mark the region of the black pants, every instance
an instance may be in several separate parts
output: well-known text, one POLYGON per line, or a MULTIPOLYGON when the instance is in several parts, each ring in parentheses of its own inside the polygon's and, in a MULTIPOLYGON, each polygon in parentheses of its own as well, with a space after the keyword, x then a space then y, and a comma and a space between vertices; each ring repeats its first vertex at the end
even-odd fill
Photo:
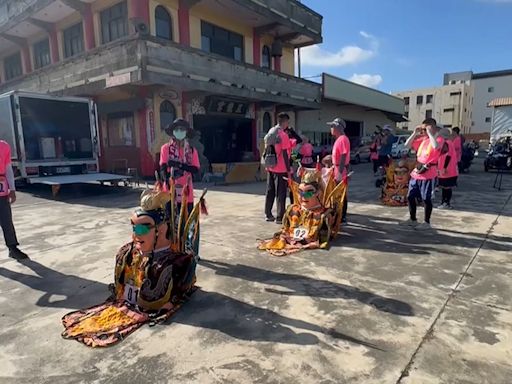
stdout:
POLYGON ((348 197, 346 193, 343 203, 342 212, 342 220, 345 221, 347 217, 348 203, 348 197))
POLYGON ((390 159, 388 155, 379 155, 379 160, 378 158, 379 165, 383 167, 387 167, 390 161, 390 159))
POLYGON ((446 203, 446 204, 450 205, 453 192, 451 188, 442 188, 442 203, 446 203))
POLYGON ((285 179, 288 175, 285 173, 280 173, 268 172, 267 177, 267 187, 265 205, 265 214, 267 218, 272 217, 272 209, 274 204, 274 200, 277 200, 277 215, 276 219, 281 220, 285 213, 286 203, 287 187, 287 183, 285 179))
POLYGON ((8 248, 17 247, 19 244, 17 240, 15 229, 13 224, 12 217, 11 205, 9 201, 9 197, 0 197, 0 222, 4 236, 5 242, 8 248))
POLYGON ((373 161, 372 159, 373 165, 373 170, 374 174, 378 171, 380 164, 379 160, 378 159, 374 159, 373 161))

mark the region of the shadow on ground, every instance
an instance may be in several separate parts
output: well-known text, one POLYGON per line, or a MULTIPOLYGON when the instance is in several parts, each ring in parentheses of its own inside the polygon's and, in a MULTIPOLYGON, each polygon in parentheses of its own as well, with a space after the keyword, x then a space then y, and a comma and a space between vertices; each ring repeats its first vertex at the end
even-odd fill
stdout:
POLYGON ((240 264, 233 265, 226 263, 201 259, 201 266, 212 269, 218 275, 231 277, 264 284, 268 284, 282 286, 285 290, 266 288, 265 291, 272 293, 288 296, 306 296, 320 298, 356 300, 364 304, 372 306, 377 310, 403 316, 414 316, 413 308, 407 303, 397 300, 384 297, 347 285, 320 280, 300 275, 280 273, 249 266, 240 264))

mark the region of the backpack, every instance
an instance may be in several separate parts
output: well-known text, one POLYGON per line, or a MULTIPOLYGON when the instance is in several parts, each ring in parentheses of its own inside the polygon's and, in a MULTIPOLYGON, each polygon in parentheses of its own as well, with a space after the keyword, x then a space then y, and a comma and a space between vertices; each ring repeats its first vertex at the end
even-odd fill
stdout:
POLYGON ((270 129, 268 133, 265 135, 264 140, 265 144, 265 148, 263 156, 265 167, 269 168, 273 167, 277 165, 277 156, 275 148, 275 145, 280 143, 279 130, 280 128, 278 124, 270 129))

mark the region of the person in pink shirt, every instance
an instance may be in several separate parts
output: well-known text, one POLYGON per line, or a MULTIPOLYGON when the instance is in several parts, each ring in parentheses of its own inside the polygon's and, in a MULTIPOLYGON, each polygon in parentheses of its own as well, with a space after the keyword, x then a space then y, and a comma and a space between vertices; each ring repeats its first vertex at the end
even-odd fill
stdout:
POLYGON ((452 141, 456 155, 456 159, 457 163, 461 163, 462 153, 463 138, 460 134, 460 131, 459 127, 453 127, 452 129, 453 137, 452 141))
POLYGON ((442 191, 442 201, 440 206, 437 207, 440 209, 452 209, 451 203, 452 193, 452 188, 457 187, 458 171, 458 160, 456 150, 454 143, 451 139, 451 135, 449 129, 442 129, 440 132, 440 136, 445 140, 438 163, 438 184, 442 191))
POLYGON ((288 128, 289 120, 289 116, 285 113, 278 114, 278 125, 270 129, 264 139, 267 146, 273 146, 276 157, 276 164, 266 168, 267 172, 267 186, 265 202, 265 211, 266 221, 274 221, 278 224, 282 224, 282 220, 286 209, 286 202, 287 188, 288 184, 286 179, 291 177, 290 159, 291 153, 291 143, 289 137, 284 131, 288 128), (272 211, 275 199, 277 202, 277 213, 276 217, 273 216, 272 211))
POLYGON ((18 260, 25 260, 29 257, 18 248, 19 243, 18 242, 12 218, 12 214, 11 205, 15 203, 16 199, 15 181, 11 161, 11 150, 9 145, 6 141, 0 140, 0 223, 3 232, 5 243, 9 250, 9 257, 18 260))
POLYGON ((313 146, 309 141, 309 139, 305 136, 304 135, 302 145, 299 151, 299 153, 301 157, 301 164, 303 167, 310 168, 312 167, 314 162, 313 158, 313 154, 314 150, 313 146))
POLYGON ((174 182, 178 206, 181 206, 185 190, 187 191, 186 200, 189 213, 192 211, 194 202, 193 183, 193 176, 199 172, 200 168, 200 164, 197 150, 191 146, 187 138, 192 134, 192 130, 188 122, 183 119, 179 118, 165 128, 165 131, 171 138, 169 142, 164 144, 161 148, 160 155, 160 161, 161 179, 163 180, 164 190, 169 190, 170 184, 174 182))
POLYGON ((411 178, 409 182, 408 200, 410 219, 404 224, 420 229, 431 229, 430 220, 433 209, 432 198, 432 193, 437 175, 437 166, 444 142, 444 140, 439 134, 440 129, 437 125, 436 119, 428 118, 419 126, 415 130, 405 143, 406 147, 412 148, 416 151, 417 161, 417 166, 411 173, 411 178), (425 223, 418 225, 416 214, 417 206, 417 201, 423 201, 425 208, 425 223))
MULTIPOLYGON (((334 175, 335 179, 338 183, 342 181, 348 182, 347 173, 350 163, 350 142, 348 138, 345 134, 346 123, 342 118, 337 118, 327 124, 331 129, 331 134, 335 139, 332 151, 332 160, 334 168, 334 175)), ((345 199, 343 203, 342 217, 342 221, 345 225, 347 222, 347 217, 348 201, 347 194, 345 194, 345 199)))

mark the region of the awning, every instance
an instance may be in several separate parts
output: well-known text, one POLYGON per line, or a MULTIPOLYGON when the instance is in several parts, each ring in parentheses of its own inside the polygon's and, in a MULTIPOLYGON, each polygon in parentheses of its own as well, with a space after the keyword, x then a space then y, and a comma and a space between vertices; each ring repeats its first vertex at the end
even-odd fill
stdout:
POLYGON ((512 105, 512 97, 505 97, 503 98, 497 98, 493 100, 488 103, 488 107, 493 107, 508 106, 512 105))

